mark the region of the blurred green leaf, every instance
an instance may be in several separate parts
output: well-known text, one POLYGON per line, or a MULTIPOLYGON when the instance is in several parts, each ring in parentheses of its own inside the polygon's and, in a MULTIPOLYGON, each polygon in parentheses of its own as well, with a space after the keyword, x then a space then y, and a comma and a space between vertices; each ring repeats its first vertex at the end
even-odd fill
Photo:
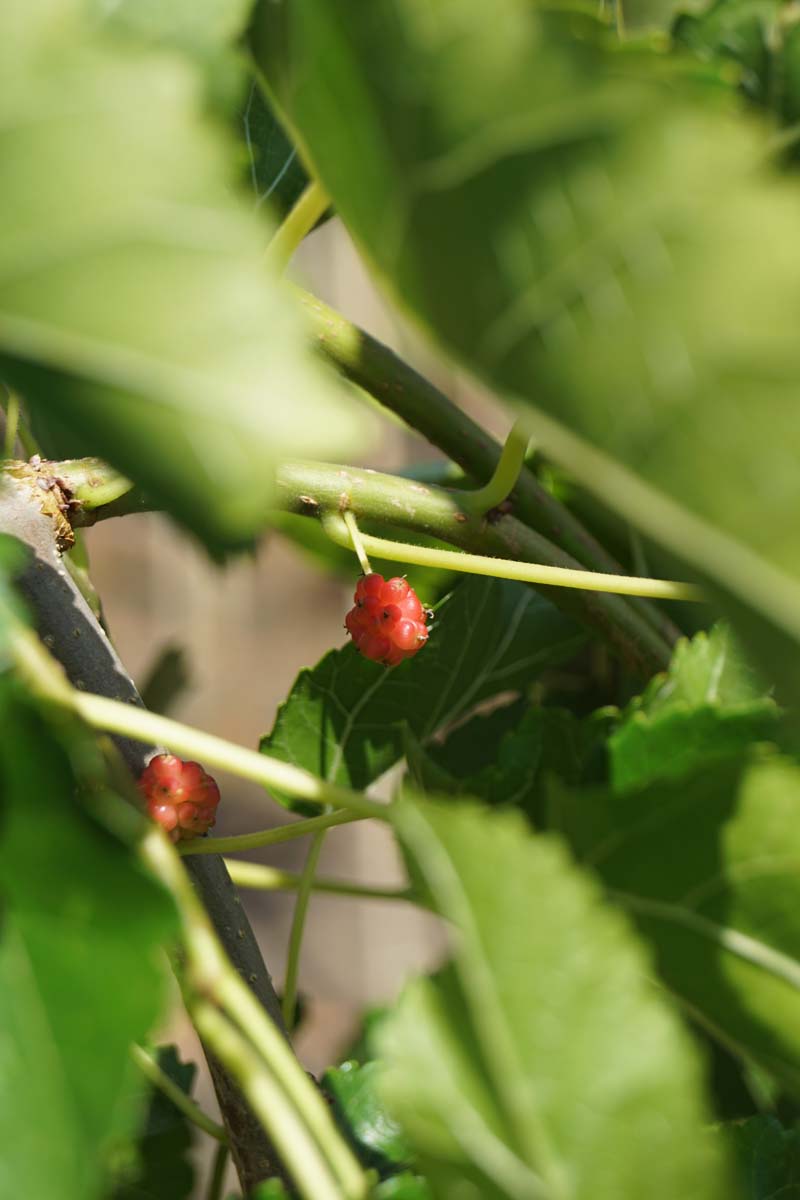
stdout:
POLYGON ((654 677, 644 694, 631 704, 608 743, 613 787, 617 791, 635 789, 657 779, 678 777, 716 758, 727 758, 755 742, 776 737, 780 712, 743 659, 728 628, 719 625, 708 634, 701 632, 691 642, 679 641, 667 673, 654 677))
POLYGON ((424 1178, 409 1171, 405 1171, 380 1182, 373 1191, 371 1200, 434 1200, 433 1196, 428 1183, 424 1178))
POLYGON ((66 0, 33 0, 24 6, 0 9, 0 70, 3 80, 4 117, 0 145, 8 181, 0 198, 0 371, 24 396, 46 437, 48 451, 64 455, 96 453, 113 463, 202 539, 216 555, 250 544, 265 523, 275 456, 287 450, 338 455, 364 442, 367 414, 312 358, 290 298, 264 267, 265 229, 233 191, 233 147, 202 113, 201 73, 190 64, 89 27, 78 5, 66 0))
POLYGON ((655 950, 660 976, 696 1019, 728 1048, 756 1060, 800 1097, 800 783, 800 767, 779 757, 755 757, 753 761, 738 759, 709 766, 679 780, 667 780, 621 796, 597 789, 571 792, 562 784, 553 781, 550 824, 567 836, 578 859, 599 874, 613 899, 629 911, 655 950))
POLYGON ((0 677, 0 907, 0 1026, 3 1030, 3 1086, 0 1092, 0 1196, 45 1197, 49 1200, 91 1200, 102 1192, 111 1156, 133 1134, 138 1114, 130 1043, 145 1038, 161 1011, 165 996, 165 978, 159 950, 176 929, 170 900, 137 863, 132 851, 108 825, 138 824, 131 809, 101 825, 96 814, 124 803, 105 793, 100 772, 91 784, 76 779, 73 763, 100 771, 92 744, 82 743, 80 728, 67 721, 58 740, 10 676, 0 677))
POLYGON ((261 740, 261 751, 305 767, 333 782, 363 789, 397 761, 404 753, 404 726, 408 726, 421 742, 468 713, 482 699, 528 685, 544 667, 569 659, 584 642, 583 631, 528 586, 474 576, 461 582, 439 607, 430 638, 421 654, 391 670, 361 657, 351 644, 328 653, 313 669, 302 671, 277 716, 272 732, 261 740))
POLYGON ((360 1160, 366 1168, 377 1170, 381 1176, 397 1172, 398 1168, 410 1163, 411 1151, 398 1125, 388 1116, 376 1090, 376 1081, 380 1068, 376 1062, 361 1065, 353 1060, 326 1071, 322 1081, 323 1088, 333 1099, 334 1113, 338 1122, 351 1140, 360 1160))
POLYGON ((0 532, 0 674, 8 665, 8 645, 9 619, 25 620, 25 608, 12 586, 12 580, 24 567, 29 556, 28 552, 21 542, 6 534, 0 532))
POLYGON ((800 423, 796 418, 800 276, 796 183, 770 167, 771 127, 744 120, 730 91, 701 80, 685 58, 615 43, 591 18, 518 0, 457 0, 422 11, 416 0, 372 0, 367 18, 353 0, 261 1, 250 34, 256 55, 348 227, 381 278, 448 349, 504 395, 529 408, 531 430, 549 455, 574 471, 584 484, 718 588, 736 619, 747 623, 786 689, 799 688, 794 664, 800 633, 800 543, 795 515, 800 505, 800 423))
MULTIPOLYGON (((194 1126, 158 1088, 148 1086, 145 1090, 149 1100, 144 1127, 134 1149, 135 1158, 127 1179, 116 1187, 113 1193, 113 1200, 187 1200, 191 1197, 195 1178, 195 1171, 189 1156, 194 1139, 194 1126)), ((195 1063, 183 1063, 175 1046, 161 1046, 156 1055, 160 1068, 189 1096, 196 1072, 195 1063)))
POLYGON ((732 1148, 740 1169, 741 1187, 744 1200, 800 1200, 800 1133, 796 1129, 786 1130, 773 1116, 759 1115, 739 1123, 723 1126, 721 1132, 724 1139, 732 1148))
POLYGON ((595 885, 571 864, 555 839, 533 836, 519 814, 489 812, 471 803, 421 803, 405 797, 393 809, 396 830, 413 872, 424 880, 435 907, 453 926, 453 963, 434 978, 413 982, 379 1031, 377 1048, 384 1065, 382 1092, 420 1156, 420 1164, 436 1196, 474 1195, 488 1198, 569 1196, 574 1200, 676 1200, 721 1200, 731 1195, 722 1155, 706 1134, 700 1068, 687 1033, 646 978, 649 963, 623 917, 604 905, 595 885))

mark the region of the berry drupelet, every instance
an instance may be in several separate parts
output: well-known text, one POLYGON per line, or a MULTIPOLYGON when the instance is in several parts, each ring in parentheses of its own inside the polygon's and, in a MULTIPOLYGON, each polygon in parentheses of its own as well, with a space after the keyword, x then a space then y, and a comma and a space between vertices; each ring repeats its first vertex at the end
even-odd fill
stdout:
POLYGON ((368 659, 392 666, 417 653, 427 641, 428 633, 426 626, 427 614, 414 591, 405 579, 398 577, 386 580, 380 574, 370 573, 359 580, 355 593, 355 605, 347 614, 345 625, 360 653, 368 659))
POLYGON ((139 787, 145 799, 149 816, 164 828, 171 840, 175 842, 200 836, 214 825, 220 794, 215 780, 196 762, 185 762, 173 754, 159 754, 151 760, 140 776, 139 787))

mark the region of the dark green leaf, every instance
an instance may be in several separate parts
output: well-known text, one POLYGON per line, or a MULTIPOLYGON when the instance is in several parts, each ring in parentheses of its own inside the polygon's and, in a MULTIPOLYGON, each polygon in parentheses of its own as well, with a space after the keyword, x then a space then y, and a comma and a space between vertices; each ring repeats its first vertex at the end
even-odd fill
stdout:
MULTIPOLYGON (((118 1185, 113 1194, 113 1200, 185 1200, 192 1195, 195 1172, 189 1157, 194 1138, 194 1127, 173 1103, 156 1087, 147 1088, 148 1104, 145 1124, 134 1149, 134 1159, 124 1181, 118 1185)), ((195 1063, 182 1063, 174 1046, 159 1047, 157 1057, 160 1067, 186 1094, 190 1094, 196 1070, 195 1063)))
POLYGON ((612 784, 617 791, 632 790, 660 778, 678 777, 715 758, 728 758, 755 742, 776 737, 779 711, 745 663, 727 627, 717 625, 710 634, 700 633, 690 642, 679 642, 667 673, 654 678, 645 693, 631 704, 622 722, 609 741, 612 784))
POLYGON ((367 17, 353 0, 261 1, 251 35, 258 57, 340 214, 378 273, 448 349, 504 395, 530 408, 530 428, 550 456, 579 475, 583 484, 717 587, 739 620, 760 613, 759 641, 786 688, 798 689, 795 658, 800 637, 800 547, 795 513, 800 509, 800 424, 796 417, 796 385, 800 364, 796 314, 800 309, 800 247, 795 183, 778 177, 769 164, 771 128, 742 120, 732 95, 701 83, 680 59, 616 45, 586 18, 522 0, 454 0, 422 18, 418 0, 371 0, 367 17))
POLYGON ((742 1195, 745 1200, 800 1200, 800 1131, 784 1129, 773 1116, 754 1116, 747 1121, 722 1127, 722 1135, 733 1149, 740 1168, 742 1195))
POLYGON ((296 148, 272 110, 257 80, 253 78, 248 86, 244 105, 241 115, 241 125, 247 151, 251 185, 256 197, 256 208, 264 207, 279 219, 286 215, 310 181, 296 148))
POLYGON ((784 759, 768 757, 714 764, 680 780, 662 782, 623 796, 601 791, 569 792, 563 785, 553 784, 552 825, 566 833, 578 858, 599 874, 613 899, 633 914, 643 935, 652 943, 662 978, 698 1021, 732 1050, 753 1058, 783 1081, 795 1096, 800 1095, 800 824, 797 819, 800 769, 784 759))
POLYGON ((623 917, 604 905, 595 885, 571 864, 554 838, 531 835, 521 815, 488 811, 472 804, 421 803, 404 797, 393 809, 396 829, 415 874, 425 879, 434 907, 453 924, 453 964, 435 978, 413 983, 378 1033, 378 1052, 385 1064, 382 1091, 419 1154, 421 1167, 437 1197, 570 1197, 574 1200, 695 1200, 730 1196, 723 1159, 705 1134, 700 1068, 688 1037, 668 1005, 647 980, 649 963, 623 917))
POLYGON ((137 1119, 130 1042, 143 1039, 161 1011, 166 989, 159 948, 175 928, 171 902, 137 864, 131 849, 87 811, 84 802, 90 800, 93 815, 111 806, 113 824, 138 823, 132 812, 112 813, 123 802, 93 787, 91 795, 76 783, 71 757, 93 758, 94 750, 80 746, 80 729, 64 726, 69 755, 9 676, 0 679, 0 909, 0 1027, 3 1031, 3 1086, 0 1092, 0 1195, 55 1200, 89 1200, 100 1195, 110 1158, 132 1133, 137 1119))
POLYGON ((542 821, 546 795, 545 783, 551 772, 572 785, 605 777, 604 739, 612 716, 602 712, 589 719, 580 720, 567 710, 531 706, 516 726, 498 736, 503 729, 504 720, 492 721, 495 716, 506 717, 507 710, 499 710, 487 717, 477 716, 460 728, 441 746, 433 744, 426 751, 416 743, 408 746, 406 754, 412 780, 425 790, 474 796, 491 805, 509 805, 521 808, 536 825, 542 821), (469 762, 486 756, 491 759, 474 772, 469 769, 469 762), (469 740, 476 748, 471 756, 466 748, 469 740))
POLYGON ((528 685, 543 668, 571 657, 585 638, 581 630, 529 587, 478 577, 464 580, 439 607, 429 642, 418 656, 390 670, 361 657, 351 644, 327 654, 313 670, 302 671, 279 712, 273 730, 261 743, 262 751, 310 769, 328 780, 358 788, 367 786, 403 755, 405 724, 423 744, 435 733, 468 713, 480 700, 528 685))
POLYGON ((288 293, 264 271, 263 254, 268 232, 233 190, 234 148, 202 113, 201 72, 185 61, 131 44, 82 22, 71 0, 32 0, 21 8, 0 8, 0 73, 3 79, 4 118, 0 142, 7 178, 0 200, 0 371, 23 395, 60 455, 97 453, 118 467, 218 553, 250 544, 265 522, 275 456, 290 447, 300 452, 338 454, 363 440, 366 414, 312 359, 288 293))
POLYGON ((376 1092, 376 1081, 380 1068, 375 1062, 360 1065, 352 1060, 325 1072, 322 1082, 323 1087, 332 1097, 337 1121, 348 1135, 365 1167, 377 1170, 381 1176, 396 1172, 398 1168, 411 1163, 411 1151, 399 1127, 388 1115, 376 1092))

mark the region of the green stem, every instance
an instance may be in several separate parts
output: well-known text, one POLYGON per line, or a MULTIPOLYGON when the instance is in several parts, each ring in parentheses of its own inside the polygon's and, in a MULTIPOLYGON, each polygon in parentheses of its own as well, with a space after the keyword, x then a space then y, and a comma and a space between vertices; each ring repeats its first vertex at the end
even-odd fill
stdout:
POLYGON ((205 1200, 222 1200, 223 1190, 228 1159, 228 1146, 221 1143, 217 1148, 215 1155, 205 1200))
MULTIPOLYGON (((237 859, 226 859, 226 865, 232 880, 236 886, 261 890, 293 890, 298 889, 302 874, 237 859)), ((387 888, 316 877, 313 883, 313 890, 317 892, 354 898, 377 899, 392 901, 412 901, 414 897, 411 888, 387 888)))
POLYGON ((492 477, 484 487, 465 493, 462 500, 462 506, 469 511, 481 514, 487 513, 498 506, 509 497, 517 483, 524 464, 530 438, 524 429, 522 420, 518 420, 513 426, 504 444, 492 477))
POLYGON ((178 1110, 192 1123, 209 1135, 222 1143, 227 1144, 227 1136, 224 1128, 207 1115, 194 1100, 183 1091, 163 1070, 155 1058, 140 1046, 135 1044, 131 1048, 131 1054, 137 1065, 148 1080, 165 1095, 178 1110))
POLYGON ((345 510, 342 515, 345 524, 347 528, 352 546, 355 551, 364 574, 368 575, 372 573, 372 569, 362 541, 358 527, 357 521, 351 510, 345 510))
POLYGON ((298 247, 330 205, 330 200, 320 183, 315 180, 308 184, 273 236, 267 248, 267 259, 278 273, 283 272, 298 247))
POLYGON ((79 503, 82 512, 90 513, 97 509, 112 505, 130 492, 133 486, 130 480, 110 467, 103 460, 91 457, 77 459, 63 460, 54 465, 58 478, 66 483, 72 500, 79 503))
POLYGON ((282 1012, 285 1025, 290 1031, 294 1028, 297 998, 299 967, 303 938, 312 891, 320 856, 327 830, 323 829, 315 833, 309 847, 304 867, 299 879, 287 954, 282 1005, 282 1012))
POLYGON ((297 798, 347 809, 360 816, 387 819, 384 807, 369 800, 361 793, 331 784, 298 767, 242 747, 228 741, 134 706, 100 696, 76 691, 72 697, 72 706, 90 726, 150 744, 164 744, 175 752, 196 757, 204 762, 204 766, 212 766, 286 793, 297 798))
MULTIPOLYGON (((182 856, 240 852, 283 843, 339 825, 350 823, 364 819, 363 815, 344 810, 253 833, 216 838, 197 838, 178 843, 177 850, 182 856)), ((381 807, 381 819, 388 819, 388 809, 381 807)))
POLYGON ((187 1004, 199 1032, 238 1081, 255 1114, 264 1125, 306 1200, 320 1198, 360 1200, 367 1192, 366 1176, 337 1130, 324 1099, 301 1067, 284 1037, 222 952, 207 916, 177 855, 161 830, 155 826, 144 835, 139 847, 144 862, 175 897, 181 919, 186 962, 183 984, 187 1004), (223 1008, 226 1017, 217 1011, 211 1001, 223 1008))
MULTIPOLYGON (((316 297, 300 289, 293 289, 306 313, 322 354, 347 378, 357 384, 442 451, 473 479, 487 479, 495 469, 502 450, 493 438, 437 388, 386 347, 316 297)), ((523 470, 511 497, 516 515, 532 529, 546 537, 584 567, 607 573, 620 572, 620 566, 575 516, 540 484, 533 473, 527 469, 523 470)), ((649 626, 668 642, 667 659, 680 632, 660 611, 644 601, 628 600, 607 618, 617 626, 617 640, 635 646, 646 641, 642 625, 649 626)))
MULTIPOLYGON (((362 534, 364 548, 375 557, 411 564, 506 579, 538 585, 564 587, 587 591, 608 592, 667 600, 704 601, 706 597, 700 588, 688 583, 581 571, 417 546, 362 534)), ((340 516, 330 514, 323 517, 323 528, 336 544, 346 547, 352 545, 349 529, 340 516)))

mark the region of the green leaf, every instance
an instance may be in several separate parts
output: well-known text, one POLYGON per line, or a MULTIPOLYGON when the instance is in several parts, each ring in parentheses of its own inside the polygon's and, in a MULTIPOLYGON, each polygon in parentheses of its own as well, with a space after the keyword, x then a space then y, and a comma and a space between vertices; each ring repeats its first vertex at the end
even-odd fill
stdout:
POLYGON ((568 836, 577 858, 599 874, 613 899, 633 915, 643 935, 652 943, 662 979, 701 1024, 735 1053, 753 1058, 800 1096, 800 826, 797 819, 800 767, 776 756, 714 764, 679 780, 665 781, 622 796, 601 790, 570 791, 554 782, 550 824, 568 836))
POLYGON ((380 1182, 375 1188, 372 1194, 372 1200, 433 1200, 433 1195, 427 1182, 424 1178, 409 1171, 405 1171, 380 1182))
POLYGON ((357 19, 354 0, 261 1, 250 35, 256 55, 342 217, 378 274, 451 353, 530 414, 530 429, 548 454, 578 475, 586 486, 716 587, 738 620, 758 623, 759 644, 786 687, 797 691, 796 656, 800 635, 800 546, 795 515, 800 507, 800 423, 796 418, 800 276, 796 182, 778 177, 769 163, 771 128, 742 120, 734 96, 700 80, 683 60, 629 46, 619 49, 588 18, 519 0, 460 0, 421 9, 418 0, 372 0, 368 19, 357 19))
POLYGON ((412 983, 379 1031, 377 1048, 385 1065, 382 1092, 420 1156, 420 1164, 436 1196, 526 1197, 598 1200, 721 1199, 730 1195, 722 1155, 705 1134, 701 1074, 690 1040, 668 1005, 647 980, 648 962, 623 916, 604 905, 595 885, 569 862, 560 845, 550 837, 533 837, 519 814, 489 812, 470 803, 424 803, 405 798, 393 808, 396 831, 414 872, 425 881, 435 908, 453 925, 453 963, 437 976, 412 983))
POLYGON ((336 1068, 329 1068, 323 1077, 322 1086, 333 1098, 334 1113, 339 1124, 349 1136, 361 1162, 368 1168, 377 1170, 381 1176, 397 1172, 398 1168, 408 1164, 412 1157, 410 1149, 398 1125, 388 1115, 376 1092, 376 1078, 380 1069, 375 1061, 362 1065, 349 1060, 336 1068))
POLYGON ((159 949, 176 928, 170 900, 136 862, 132 850, 108 826, 139 825, 138 818, 98 783, 102 771, 91 744, 82 744, 80 727, 63 725, 64 748, 15 683, 7 676, 0 678, 0 908, 0 1021, 3 1088, 0 1092, 0 1196, 46 1197, 50 1200, 89 1200, 100 1195, 111 1158, 134 1131, 138 1114, 132 1082, 136 1069, 129 1054, 131 1041, 143 1040, 163 1008, 166 984, 159 949), (71 758, 92 769, 95 783, 85 785, 76 779, 71 758))
POLYGON ((691 642, 681 641, 677 646, 667 673, 654 677, 644 695, 633 702, 608 742, 613 786, 618 791, 638 788, 656 779, 679 777, 716 758, 728 758, 755 742, 776 737, 780 710, 767 696, 739 652, 727 627, 718 625, 708 634, 701 632, 691 642))
POLYGON ((800 1131, 783 1129, 780 1122, 771 1116, 759 1115, 740 1123, 723 1126, 721 1133, 734 1151, 739 1166, 744 1200, 800 1200, 800 1131))
POLYGON ((0 199, 0 373, 21 392, 59 456, 94 452, 109 460, 201 538, 215 554, 249 545, 266 522, 275 456, 284 452, 339 454, 362 443, 368 416, 312 358, 290 296, 264 268, 265 228, 234 191, 234 146, 203 113, 202 73, 191 64, 89 27, 71 0, 32 0, 21 9, 0 9, 0 70, 3 80, 4 117, 0 144, 8 178, 0 199))
MULTIPOLYGON (((128 1171, 128 1178, 114 1189, 113 1200, 189 1200, 194 1185, 195 1171, 189 1156, 194 1139, 194 1126, 158 1088, 146 1088, 149 1101, 145 1123, 135 1148, 135 1158, 128 1171)), ((182 1062, 175 1046, 161 1046, 157 1053, 158 1066, 189 1096, 196 1072, 196 1064, 182 1062)))
POLYGON ((256 208, 264 206, 279 218, 284 217, 299 198, 310 180, 296 148, 273 111, 255 77, 247 88, 246 99, 241 114, 241 126, 247 150, 251 184, 256 197, 256 208))
POLYGON ((612 716, 602 711, 588 720, 580 720, 567 710, 556 708, 530 707, 514 727, 503 732, 503 721, 492 719, 505 717, 506 710, 497 710, 489 716, 476 716, 458 729, 441 745, 433 744, 426 750, 416 743, 406 748, 411 779, 424 790, 474 796, 491 805, 518 806, 537 826, 541 823, 546 800, 546 781, 552 773, 572 785, 605 777, 604 739, 612 716), (470 761, 480 757, 489 759, 477 769, 470 769, 470 761))
POLYGON ((432 735, 468 713, 480 700, 528 685, 543 668, 570 658, 584 641, 584 632, 529 587, 477 576, 463 581, 439 606, 430 639, 421 654, 390 670, 361 657, 351 644, 327 654, 314 668, 300 673, 286 702, 280 708, 272 732, 261 741, 262 751, 309 769, 328 780, 358 788, 365 787, 403 756, 405 724, 424 745, 432 735))

